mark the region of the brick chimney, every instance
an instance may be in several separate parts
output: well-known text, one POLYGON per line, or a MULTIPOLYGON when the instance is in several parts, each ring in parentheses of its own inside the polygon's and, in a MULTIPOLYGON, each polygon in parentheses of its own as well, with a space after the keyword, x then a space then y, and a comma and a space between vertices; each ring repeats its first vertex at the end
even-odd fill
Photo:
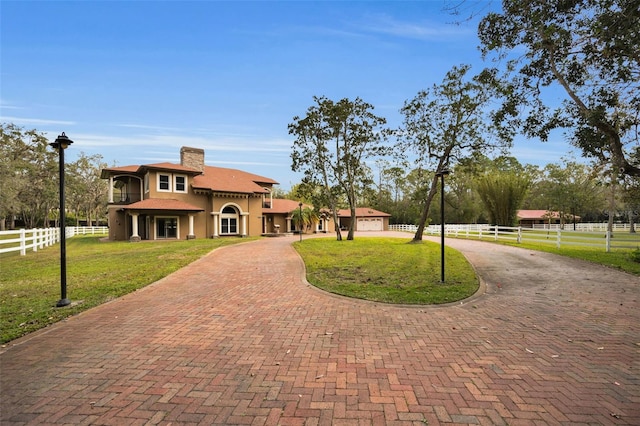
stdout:
POLYGON ((203 149, 188 147, 182 147, 180 151, 181 165, 187 167, 195 169, 203 173, 205 164, 204 159, 204 151, 203 149))

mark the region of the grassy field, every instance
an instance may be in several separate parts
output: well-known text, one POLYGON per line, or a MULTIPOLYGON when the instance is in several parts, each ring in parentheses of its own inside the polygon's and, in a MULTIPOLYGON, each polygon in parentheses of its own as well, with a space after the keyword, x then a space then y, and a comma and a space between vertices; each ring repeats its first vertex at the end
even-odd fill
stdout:
POLYGON ((573 258, 584 260, 610 267, 636 275, 640 275, 640 262, 635 261, 633 255, 634 250, 628 249, 613 249, 609 252, 605 252, 604 249, 574 245, 561 246, 559 249, 553 246, 542 243, 529 242, 517 243, 509 242, 504 244, 535 250, 552 253, 573 258))
POLYGON ((307 273, 307 280, 314 285, 329 292, 357 298, 389 303, 414 304, 441 304, 460 300, 474 294, 479 284, 474 271, 461 253, 449 248, 445 249, 446 273, 445 284, 440 283, 440 245, 426 241, 421 244, 408 244, 409 239, 391 238, 373 238, 359 237, 352 241, 339 241, 329 238, 307 239, 301 245, 298 241, 294 246, 305 262, 307 273))
POLYGON ((0 254, 0 341, 4 343, 50 324, 141 288, 179 269, 218 247, 247 241, 251 239, 203 239, 160 242, 159 241, 135 243, 123 242, 100 242, 98 236, 75 236, 67 241, 67 293, 74 305, 63 308, 55 308, 55 304, 60 298, 60 253, 57 245, 38 252, 29 252, 24 257, 15 252, 0 254))
MULTIPOLYGON (((531 230, 523 231, 522 242, 517 243, 517 232, 500 232, 496 241, 490 233, 483 233, 482 241, 511 245, 517 247, 547 252, 597 263, 633 274, 640 275, 640 262, 635 260, 638 255, 636 250, 640 250, 640 234, 631 234, 627 232, 615 232, 611 242, 612 248, 610 252, 606 252, 604 232, 571 232, 563 231, 560 248, 556 248, 557 231, 531 230)), ((468 234, 461 232, 457 235, 448 234, 446 238, 458 238, 479 239, 478 233, 472 232, 468 234)))

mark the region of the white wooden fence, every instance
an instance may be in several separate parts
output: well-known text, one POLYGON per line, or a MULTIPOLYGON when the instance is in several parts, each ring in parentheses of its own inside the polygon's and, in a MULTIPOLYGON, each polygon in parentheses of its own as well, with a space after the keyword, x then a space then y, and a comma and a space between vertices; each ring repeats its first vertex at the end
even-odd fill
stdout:
MULTIPOLYGON (((484 224, 473 224, 469 225, 457 224, 445 224, 445 236, 501 241, 510 241, 518 243, 529 242, 552 244, 559 248, 563 246, 583 246, 600 247, 609 252, 612 248, 633 249, 640 249, 640 234, 629 234, 629 225, 620 224, 614 225, 615 238, 607 230, 607 224, 584 224, 574 232, 572 228, 563 230, 558 226, 543 228, 530 228, 495 226, 484 224)), ((390 225, 388 230, 402 231, 416 233, 417 225, 390 225)), ((442 225, 430 225, 424 228, 425 235, 440 235, 442 225)))
MULTIPOLYGON (((24 229, 5 231, 0 231, 0 253, 19 251, 21 255, 26 255, 27 250, 32 250, 35 252, 60 242, 60 228, 38 228, 36 229, 24 229)), ((66 238, 70 238, 76 235, 101 235, 108 234, 108 227, 104 226, 98 226, 96 227, 66 227, 66 238)))

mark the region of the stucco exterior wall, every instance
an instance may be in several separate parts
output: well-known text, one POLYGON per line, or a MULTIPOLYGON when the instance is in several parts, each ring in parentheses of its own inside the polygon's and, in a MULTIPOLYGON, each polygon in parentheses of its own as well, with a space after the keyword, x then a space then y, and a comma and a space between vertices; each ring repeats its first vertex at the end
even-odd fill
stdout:
MULTIPOLYGON (((287 229, 287 222, 286 218, 290 216, 286 214, 280 215, 269 215, 267 219, 272 219, 267 221, 267 226, 266 233, 276 233, 277 231, 274 225, 279 225, 279 233, 286 233, 292 231, 289 229, 287 229)), ((291 224, 288 225, 291 227, 291 224)))

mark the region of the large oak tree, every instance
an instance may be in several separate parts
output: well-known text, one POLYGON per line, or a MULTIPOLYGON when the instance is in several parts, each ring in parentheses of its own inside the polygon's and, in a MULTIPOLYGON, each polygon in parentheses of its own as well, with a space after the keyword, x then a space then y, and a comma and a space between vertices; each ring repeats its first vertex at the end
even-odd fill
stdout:
POLYGON ((352 100, 345 98, 336 102, 325 97, 314 97, 315 104, 309 107, 305 117, 295 116, 288 127, 290 133, 296 137, 291 155, 293 171, 303 172, 305 183, 318 185, 323 189, 322 196, 332 213, 338 241, 342 239, 338 218, 339 200, 346 199, 351 214, 351 218, 347 239, 353 240, 356 221, 356 203, 363 188, 372 179, 366 162, 384 153, 386 149, 384 143, 389 132, 385 129, 386 119, 372 113, 373 106, 358 98, 352 100))
POLYGON ((640 0, 503 0, 501 13, 489 13, 479 24, 479 34, 483 55, 490 56, 506 70, 504 76, 510 90, 498 117, 523 129, 526 135, 547 140, 552 129, 565 128, 573 145, 581 149, 584 155, 612 165, 620 174, 640 177, 640 165, 628 155, 639 145, 640 103, 640 0))
POLYGON ((427 90, 420 91, 415 98, 406 102, 401 111, 404 115, 403 125, 399 132, 398 152, 405 154, 416 166, 423 184, 420 192, 424 193, 421 204, 422 211, 413 240, 415 242, 421 241, 432 201, 437 191, 438 179, 435 174, 451 167, 461 160, 499 148, 503 148, 509 145, 511 135, 508 131, 502 132, 491 126, 487 110, 496 93, 494 75, 486 71, 476 76, 469 76, 470 65, 455 66, 447 73, 442 83, 427 90))

